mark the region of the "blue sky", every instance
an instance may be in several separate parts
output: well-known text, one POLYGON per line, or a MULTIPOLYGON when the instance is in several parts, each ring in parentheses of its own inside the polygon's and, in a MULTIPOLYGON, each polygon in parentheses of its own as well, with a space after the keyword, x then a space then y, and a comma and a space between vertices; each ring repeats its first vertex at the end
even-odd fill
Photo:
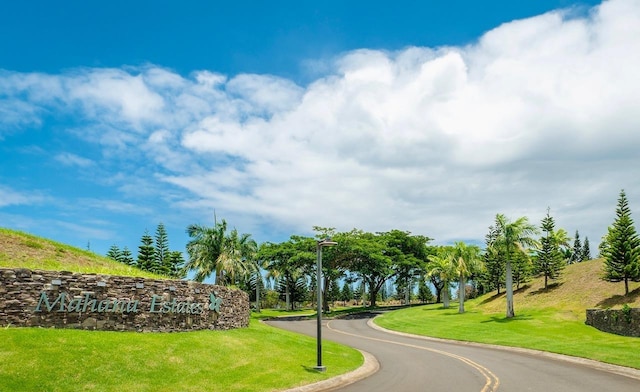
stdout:
POLYGON ((259 242, 284 240, 291 234, 311 234, 312 225, 374 231, 401 229, 435 238, 439 244, 458 240, 481 241, 498 211, 514 218, 525 215, 537 224, 549 206, 560 227, 590 238, 593 250, 613 219, 618 192, 625 187, 634 212, 640 199, 638 172, 640 78, 636 75, 640 59, 640 1, 614 0, 604 3, 585 1, 473 1, 319 2, 194 2, 138 1, 38 3, 6 2, 0 8, 0 225, 33 233, 103 253, 113 244, 136 250, 145 228, 152 232, 160 221, 167 226, 172 249, 184 250, 187 224, 212 224, 214 212, 242 232, 251 233, 259 242))

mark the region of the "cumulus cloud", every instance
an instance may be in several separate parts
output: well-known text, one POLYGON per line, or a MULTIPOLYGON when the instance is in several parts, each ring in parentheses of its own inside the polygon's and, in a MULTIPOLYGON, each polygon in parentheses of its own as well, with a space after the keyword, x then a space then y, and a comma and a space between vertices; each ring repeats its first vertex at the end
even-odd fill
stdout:
POLYGON ((140 155, 153 164, 156 180, 187 192, 175 205, 179 208, 216 209, 222 213, 306 233, 314 225, 371 230, 405 229, 446 241, 463 238, 481 240, 497 212, 540 220, 549 205, 560 226, 599 239, 612 219, 617 193, 624 187, 631 200, 640 200, 638 173, 640 79, 637 75, 640 59, 640 2, 636 0, 611 0, 579 16, 565 9, 495 27, 469 46, 432 48, 409 47, 395 52, 363 49, 346 53, 324 68, 324 74, 304 87, 274 75, 245 74, 228 76, 205 70, 184 76, 156 66, 122 69, 81 69, 62 75, 0 73, 0 107, 21 107, 23 112, 66 110, 61 103, 67 104, 96 131, 92 135, 104 145, 105 154, 114 149, 140 155))

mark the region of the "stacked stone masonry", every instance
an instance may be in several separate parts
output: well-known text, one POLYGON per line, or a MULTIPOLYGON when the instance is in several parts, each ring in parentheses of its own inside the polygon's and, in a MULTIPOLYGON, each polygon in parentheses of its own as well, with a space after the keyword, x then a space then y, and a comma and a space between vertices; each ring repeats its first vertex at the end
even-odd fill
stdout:
POLYGON ((243 291, 220 286, 177 280, 163 280, 118 276, 37 270, 0 268, 0 326, 72 328, 79 329, 150 332, 167 332, 200 330, 204 329, 223 330, 248 326, 250 313, 248 296, 243 291))
POLYGON ((616 309, 587 309, 586 314, 586 324, 605 332, 612 333, 625 336, 640 337, 640 309, 636 308, 626 310, 616 309))

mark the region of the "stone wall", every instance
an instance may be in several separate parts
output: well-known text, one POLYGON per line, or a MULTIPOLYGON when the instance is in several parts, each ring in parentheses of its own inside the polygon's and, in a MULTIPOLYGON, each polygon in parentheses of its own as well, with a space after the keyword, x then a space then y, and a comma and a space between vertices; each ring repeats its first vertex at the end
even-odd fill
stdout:
POLYGON ((36 270, 0 268, 0 326, 29 326, 147 332, 165 332, 210 329, 221 330, 248 326, 250 313, 248 297, 243 291, 220 286, 177 280, 163 280, 106 275, 36 270))
POLYGON ((594 327, 602 331, 616 334, 626 336, 640 337, 640 309, 636 308, 630 308, 626 310, 618 309, 587 309, 586 314, 586 324, 594 327))

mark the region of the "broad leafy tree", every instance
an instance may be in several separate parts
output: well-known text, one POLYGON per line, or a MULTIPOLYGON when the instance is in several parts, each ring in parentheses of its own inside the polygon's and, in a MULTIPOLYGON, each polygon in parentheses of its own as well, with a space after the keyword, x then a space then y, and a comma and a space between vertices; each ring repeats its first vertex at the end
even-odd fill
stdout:
POLYGON ((393 267, 393 259, 388 253, 385 239, 383 236, 354 229, 350 232, 340 236, 338 243, 337 251, 344 252, 345 260, 348 260, 348 269, 353 273, 360 277, 368 288, 369 294, 369 298, 371 306, 375 306, 378 293, 387 280, 395 274, 393 267))
POLYGON ((636 232, 625 192, 622 190, 619 197, 616 212, 616 217, 613 223, 609 228, 605 239, 606 243, 602 250, 603 255, 605 259, 604 265, 605 279, 614 282, 624 281, 625 287, 625 295, 629 293, 629 288, 628 284, 629 280, 634 281, 640 280, 640 239, 636 232))
POLYGON ((267 277, 275 281, 277 289, 284 295, 286 303, 286 308, 293 310, 296 302, 302 300, 306 293, 301 291, 302 282, 306 282, 306 276, 312 275, 312 267, 316 259, 315 247, 317 243, 312 238, 294 235, 287 241, 280 243, 263 243, 259 248, 257 258, 262 268, 267 269, 267 277))

